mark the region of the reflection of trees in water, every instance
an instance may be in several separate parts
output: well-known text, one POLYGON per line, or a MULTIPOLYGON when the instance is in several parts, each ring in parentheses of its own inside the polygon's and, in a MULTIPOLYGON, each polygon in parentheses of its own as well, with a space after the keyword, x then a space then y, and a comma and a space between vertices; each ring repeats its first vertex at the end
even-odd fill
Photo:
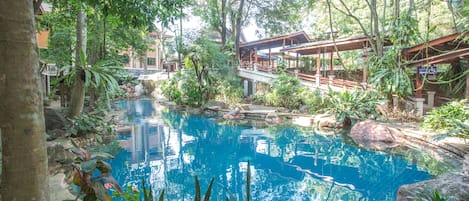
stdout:
MULTIPOLYGON (((341 136, 326 136, 317 134, 310 130, 306 130, 289 126, 277 126, 268 128, 265 135, 241 135, 241 131, 250 128, 231 125, 219 125, 216 120, 174 112, 169 110, 163 110, 160 115, 165 125, 160 126, 172 129, 164 129, 161 141, 162 153, 161 164, 156 167, 163 171, 164 186, 167 190, 167 199, 172 200, 188 200, 193 198, 194 192, 194 181, 193 176, 198 175, 201 181, 202 189, 206 188, 211 177, 215 177, 216 182, 213 189, 213 199, 221 200, 232 192, 240 201, 244 194, 245 172, 240 166, 244 161, 251 160, 251 164, 254 168, 252 181, 252 195, 255 200, 271 198, 275 200, 289 199, 294 200, 309 200, 313 198, 335 200, 360 200, 364 195, 364 199, 389 200, 394 199, 395 192, 400 184, 407 183, 428 178, 428 174, 417 169, 412 163, 398 156, 364 150, 344 142, 341 136), (259 145, 266 145, 262 150, 256 150, 259 145), (188 141, 181 140, 189 136, 193 138, 188 141), (177 139, 177 143, 170 142, 177 139)), ((141 173, 132 173, 146 179, 153 169, 141 166, 141 173)), ((163 182, 154 180, 159 183, 163 182)))

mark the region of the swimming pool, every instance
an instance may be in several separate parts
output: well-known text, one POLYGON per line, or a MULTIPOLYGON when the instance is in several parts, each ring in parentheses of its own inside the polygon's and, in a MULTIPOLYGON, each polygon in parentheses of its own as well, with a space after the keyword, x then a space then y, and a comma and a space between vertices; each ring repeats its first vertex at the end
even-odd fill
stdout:
MULTIPOLYGON (((227 197, 245 200, 246 190, 245 186, 248 160, 250 161, 251 177, 251 196, 253 200, 395 200, 397 190, 401 185, 429 179, 433 177, 428 168, 420 165, 417 158, 404 155, 373 151, 359 148, 341 135, 324 135, 317 133, 311 129, 296 127, 292 125, 272 126, 261 128, 257 126, 240 126, 215 119, 162 109, 149 100, 117 102, 117 106, 125 110, 130 123, 121 134, 118 139, 121 149, 114 160, 109 161, 113 169, 112 174, 122 186, 134 185, 139 186, 143 178, 156 191, 165 189, 166 200, 193 200, 195 195, 194 176, 199 176, 203 194, 212 176, 215 180, 211 200, 223 200, 227 197)), ((443 164, 436 164, 439 168, 444 169, 443 164)))

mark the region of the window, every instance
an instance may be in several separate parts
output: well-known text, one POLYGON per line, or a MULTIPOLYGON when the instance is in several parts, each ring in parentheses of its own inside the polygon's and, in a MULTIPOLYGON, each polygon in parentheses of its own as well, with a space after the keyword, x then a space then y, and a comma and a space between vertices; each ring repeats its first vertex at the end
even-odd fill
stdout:
POLYGON ((147 60, 147 65, 156 65, 156 59, 151 57, 148 57, 147 60))

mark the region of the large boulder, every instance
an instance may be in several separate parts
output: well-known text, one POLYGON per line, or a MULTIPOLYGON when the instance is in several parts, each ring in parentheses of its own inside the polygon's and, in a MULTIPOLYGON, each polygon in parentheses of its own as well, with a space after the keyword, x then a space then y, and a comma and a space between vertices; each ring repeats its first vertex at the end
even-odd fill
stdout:
POLYGON ((337 121, 334 115, 328 114, 322 114, 314 116, 313 123, 315 125, 319 128, 342 128, 343 126, 343 124, 337 121))
POLYGON ((244 119, 245 115, 240 113, 241 110, 238 108, 234 108, 236 109, 232 110, 226 114, 224 115, 223 116, 224 119, 231 120, 239 120, 244 119))
POLYGON ((453 174, 446 174, 434 179, 420 182, 412 184, 404 185, 399 188, 397 195, 397 201, 403 201, 420 200, 418 199, 427 200, 431 200, 432 195, 434 195, 434 191, 437 190, 441 196, 446 198, 449 200, 465 201, 469 200, 469 176, 465 175, 453 174))
POLYGON ((282 122, 282 118, 280 118, 278 114, 274 112, 270 112, 266 115, 265 120, 266 122, 274 124, 278 124, 282 122))
POLYGON ((53 129, 55 130, 51 130, 47 131, 46 139, 47 141, 51 141, 56 139, 59 138, 66 137, 70 136, 70 133, 67 133, 67 131, 60 129, 53 129))
POLYGON ((371 120, 367 120, 358 123, 353 126, 349 134, 349 135, 353 140, 356 143, 360 146, 367 148, 380 150, 384 150, 390 148, 398 146, 398 144, 396 141, 396 137, 401 134, 397 131, 388 127, 371 120))
POLYGON ((49 168, 51 169, 56 166, 62 164, 67 164, 73 162, 75 156, 67 150, 67 146, 60 142, 50 141, 52 142, 47 142, 47 152, 49 168))
POLYGON ((63 114, 55 110, 49 108, 45 108, 44 110, 44 114, 45 120, 46 131, 49 131, 57 129, 65 130, 65 129, 69 124, 70 122, 65 118, 63 114))
POLYGON ((206 108, 213 109, 222 109, 226 108, 226 104, 224 102, 215 100, 209 100, 205 105, 206 108))
POLYGON ((467 176, 469 176, 469 154, 466 154, 465 157, 465 161, 464 159, 462 170, 462 174, 463 174, 467 176))

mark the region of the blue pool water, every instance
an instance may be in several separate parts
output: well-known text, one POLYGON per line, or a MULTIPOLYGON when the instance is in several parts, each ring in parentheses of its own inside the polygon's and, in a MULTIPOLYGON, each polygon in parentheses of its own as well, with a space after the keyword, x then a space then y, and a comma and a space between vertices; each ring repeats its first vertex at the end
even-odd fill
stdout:
POLYGON ((161 109, 148 100, 118 102, 118 106, 127 112, 127 117, 130 123, 126 131, 119 136, 119 143, 122 147, 114 160, 109 161, 113 168, 112 174, 122 186, 139 186, 142 180, 151 185, 157 195, 157 190, 165 189, 166 200, 193 200, 195 195, 194 176, 199 176, 203 194, 211 178, 215 178, 211 200, 225 200, 226 196, 234 198, 239 201, 245 200, 247 164, 249 159, 251 171, 251 192, 252 200, 301 200, 395 200, 396 192, 401 185, 428 179, 432 177, 426 168, 420 167, 415 160, 404 155, 370 151, 354 146, 341 136, 333 136, 321 135, 303 128, 283 127, 256 128, 252 126, 239 126, 219 123, 214 119, 161 109))

